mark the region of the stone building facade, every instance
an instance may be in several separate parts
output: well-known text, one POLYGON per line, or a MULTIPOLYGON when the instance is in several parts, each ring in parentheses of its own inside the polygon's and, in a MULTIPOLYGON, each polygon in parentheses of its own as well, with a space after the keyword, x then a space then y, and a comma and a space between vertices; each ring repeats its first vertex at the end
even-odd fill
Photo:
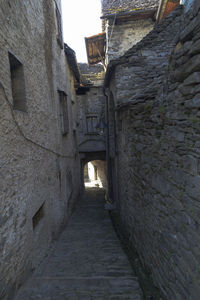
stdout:
POLYGON ((199 207, 198 203, 200 182, 199 171, 199 128, 200 48, 200 1, 194 1, 191 9, 185 14, 182 5, 175 9, 172 13, 141 41, 127 52, 119 59, 108 65, 105 82, 108 99, 109 115, 109 130, 113 133, 111 149, 112 168, 114 187, 114 198, 117 202, 117 210, 121 223, 121 229, 132 247, 136 249, 144 266, 161 292, 163 299, 187 299, 198 300, 200 294, 199 283, 200 279, 199 266, 200 262, 199 231, 199 207))
POLYGON ((130 48, 135 44, 136 44, 146 35, 153 29, 157 10, 159 1, 157 0, 145 1, 115 0, 102 0, 102 18, 103 29, 106 33, 106 64, 122 55, 130 48))
POLYGON ((83 180, 83 173, 84 167, 86 163, 92 160, 106 160, 106 143, 104 131, 105 117, 105 98, 103 90, 104 70, 103 65, 90 66, 90 67, 86 64, 79 64, 79 69, 80 69, 82 85, 76 90, 77 96, 77 105, 78 117, 77 115, 78 129, 77 134, 78 140, 78 144, 81 162, 81 180, 83 180))
POLYGON ((79 191, 79 158, 77 148, 75 120, 76 110, 76 96, 74 88, 74 73, 67 59, 62 38, 61 1, 57 0, 12 1, 2 0, 0 8, 0 20, 1 24, 0 41, 1 66, 0 71, 0 207, 1 214, 0 219, 0 299, 8 299, 20 284, 43 258, 52 240, 56 236, 68 219, 79 191))

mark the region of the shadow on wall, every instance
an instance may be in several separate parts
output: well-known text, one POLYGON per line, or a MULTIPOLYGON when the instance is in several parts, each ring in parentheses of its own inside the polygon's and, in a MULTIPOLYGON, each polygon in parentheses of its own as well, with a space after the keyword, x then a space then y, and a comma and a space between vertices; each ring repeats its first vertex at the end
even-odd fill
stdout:
POLYGON ((84 184, 86 188, 91 187, 97 187, 106 189, 106 162, 102 160, 95 160, 87 163, 84 168, 84 184))

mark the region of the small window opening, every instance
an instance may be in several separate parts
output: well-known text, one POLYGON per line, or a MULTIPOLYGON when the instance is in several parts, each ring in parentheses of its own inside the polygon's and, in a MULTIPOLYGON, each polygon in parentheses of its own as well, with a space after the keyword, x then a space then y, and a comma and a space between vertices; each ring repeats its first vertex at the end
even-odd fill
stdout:
POLYGON ((67 95, 62 91, 58 91, 59 95, 60 105, 60 114, 61 128, 63 136, 67 135, 69 131, 69 123, 68 110, 67 95))
POLYGON ((35 229, 40 222, 44 216, 44 202, 43 204, 36 213, 33 217, 32 219, 33 229, 35 229))
POLYGON ((24 73, 23 66, 19 60, 13 55, 10 52, 8 53, 9 57, 10 70, 11 78, 12 93, 13 99, 13 108, 17 110, 24 111, 24 112, 27 111, 26 103, 25 86, 24 73))

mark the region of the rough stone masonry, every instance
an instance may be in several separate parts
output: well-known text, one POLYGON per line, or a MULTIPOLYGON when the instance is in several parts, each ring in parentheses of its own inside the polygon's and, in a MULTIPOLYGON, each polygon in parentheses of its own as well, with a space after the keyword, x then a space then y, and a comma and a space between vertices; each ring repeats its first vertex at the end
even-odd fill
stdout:
POLYGON ((38 265, 45 255, 52 240, 58 233, 70 214, 71 209, 79 191, 79 165, 73 124, 75 116, 73 112, 76 102, 73 75, 67 63, 63 46, 58 28, 61 5, 60 1, 35 0, 31 1, 13 1, 1 0, 0 9, 0 54, 1 58, 0 65, 0 299, 8 299, 15 290, 34 268, 38 265), (67 103, 69 117, 68 132, 63 136, 62 127, 62 108, 60 95, 68 94, 67 103))
POLYGON ((117 203, 118 211, 123 225, 122 229, 139 254, 141 260, 161 292, 164 299, 198 300, 200 296, 200 205, 199 201, 200 187, 200 43, 200 2, 195 0, 193 8, 185 15, 181 6, 172 13, 139 43, 108 67, 106 78, 106 85, 114 96, 117 126, 117 155, 115 159, 118 177, 118 191, 119 195, 117 203))

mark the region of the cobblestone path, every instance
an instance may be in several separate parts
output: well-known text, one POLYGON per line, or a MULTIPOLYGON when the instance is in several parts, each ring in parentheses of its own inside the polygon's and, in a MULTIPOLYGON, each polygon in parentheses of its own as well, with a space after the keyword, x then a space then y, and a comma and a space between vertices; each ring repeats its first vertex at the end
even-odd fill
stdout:
POLYGON ((108 212, 104 210, 104 206, 103 191, 95 189, 89 189, 86 193, 77 209, 71 218, 68 225, 54 245, 49 255, 44 261, 40 267, 18 292, 15 300, 92 300, 137 300, 142 299, 142 294, 137 279, 134 275, 130 266, 128 260, 121 247, 118 239, 113 229, 108 212))

